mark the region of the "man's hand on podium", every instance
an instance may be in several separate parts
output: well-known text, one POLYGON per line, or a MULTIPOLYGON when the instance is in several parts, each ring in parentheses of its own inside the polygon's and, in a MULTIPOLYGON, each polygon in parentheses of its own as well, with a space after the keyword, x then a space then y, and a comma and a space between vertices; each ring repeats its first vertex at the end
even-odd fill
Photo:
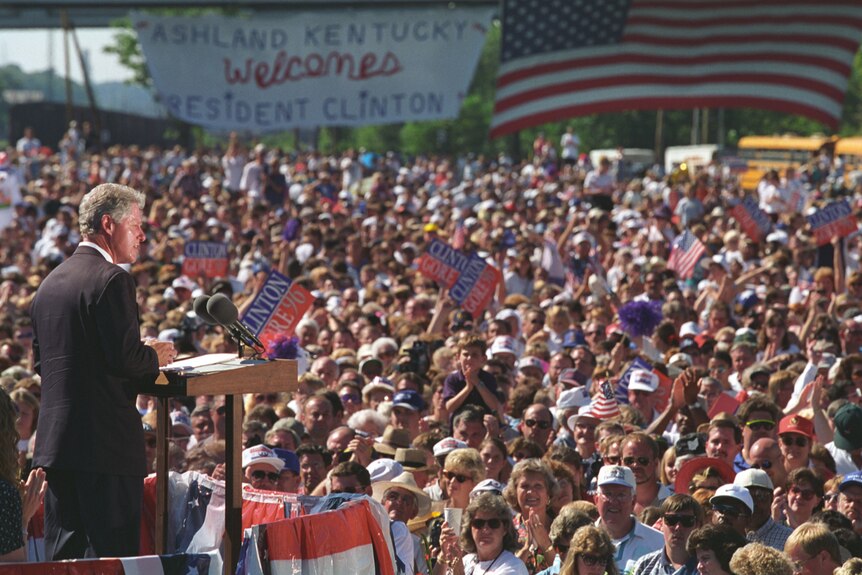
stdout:
POLYGON ((174 346, 173 342, 161 341, 150 338, 144 340, 144 344, 153 348, 157 352, 158 358, 158 364, 160 368, 173 362, 177 355, 177 351, 174 346))

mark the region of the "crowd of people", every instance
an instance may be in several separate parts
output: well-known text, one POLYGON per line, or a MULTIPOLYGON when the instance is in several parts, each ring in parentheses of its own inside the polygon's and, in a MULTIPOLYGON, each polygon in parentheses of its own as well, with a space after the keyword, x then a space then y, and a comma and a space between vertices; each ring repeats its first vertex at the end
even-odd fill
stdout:
MULTIPOLYGON (((716 160, 698 169, 631 174, 622 155, 591 165, 571 131, 564 136, 561 154, 543 137, 525 162, 505 157, 415 157, 350 150, 339 154, 272 149, 231 136, 225 146, 198 150, 123 147, 89 150, 72 125, 60 154, 44 148, 30 131, 14 148, 0 153, 0 185, 11 209, 0 235, 0 428, 9 440, 0 456, 0 559, 22 559, 23 532, 38 503, 46 476, 31 468, 40 427, 41 380, 33 352, 33 299, 48 274, 71 257, 86 231, 79 213, 83 197, 97 185, 116 182, 144 193, 141 253, 124 267, 134 280, 141 340, 172 341, 180 357, 237 350, 228 333, 196 316, 193 303, 197 295, 223 293, 245 310, 275 269, 312 292, 314 303, 292 333, 269 345, 265 353, 297 359, 301 372, 296 390, 245 396, 242 471, 251 488, 303 494, 363 493, 381 502, 390 516, 399 572, 447 574, 785 574, 862 573, 862 279, 857 233, 819 245, 804 215, 844 196, 855 206, 861 194, 831 177, 832 159, 818 154, 798 169, 767 176, 757 191, 740 190, 734 172, 716 160), (491 304, 475 315, 461 309, 446 288, 417 270, 425 247, 435 238, 478 255, 503 273, 491 304), (192 239, 225 242, 230 260, 228 277, 183 276, 184 245, 192 239), (773 225, 765 238, 752 239, 730 214, 737 201, 753 193, 773 225), (706 253, 689 270, 669 264, 674 239, 686 229, 703 244, 706 253)), ((225 398, 202 396, 172 400, 170 467, 224 478, 225 398)), ((137 395, 144 443, 148 471, 153 471, 157 422, 153 397, 137 395)))

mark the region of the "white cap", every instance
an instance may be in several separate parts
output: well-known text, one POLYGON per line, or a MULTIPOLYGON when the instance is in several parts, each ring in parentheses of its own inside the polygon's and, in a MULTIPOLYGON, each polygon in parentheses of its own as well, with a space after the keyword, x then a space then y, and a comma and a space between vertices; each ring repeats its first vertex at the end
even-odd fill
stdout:
POLYGON ((752 514, 754 510, 754 504, 752 496, 746 488, 731 484, 726 484, 719 487, 710 499, 710 503, 721 503, 720 499, 734 499, 743 503, 752 514))
POLYGON ((432 449, 434 457, 438 457, 446 455, 457 449, 467 448, 469 444, 451 437, 446 437, 435 444, 432 449))
POLYGON ((541 361, 536 357, 531 356, 527 356, 519 359, 517 366, 519 370, 524 368, 528 368, 532 367, 541 370, 544 374, 544 368, 541 361))
POLYGON ((628 467, 616 465, 607 465, 600 468, 597 481, 597 485, 600 487, 607 485, 620 485, 628 487, 633 490, 636 488, 636 481, 632 470, 628 467))
POLYGON ((588 418, 593 419, 597 421, 600 419, 591 409, 593 403, 589 403, 580 407, 577 414, 572 415, 568 418, 567 422, 569 429, 574 430, 578 420, 581 418, 588 418))
POLYGON ((691 321, 685 323, 680 327, 679 336, 680 338, 684 338, 688 336, 696 336, 700 334, 701 330, 696 322, 691 321))
POLYGON ((685 363, 689 367, 693 365, 693 361, 690 355, 685 353, 676 353, 669 358, 668 365, 674 365, 678 363, 685 363))
POLYGON ((559 412, 566 409, 576 408, 580 408, 584 406, 588 406, 591 400, 588 390, 584 387, 569 388, 559 394, 556 407, 559 412))
POLYGON ((591 246, 595 246, 595 240, 593 236, 589 233, 584 231, 585 232, 580 232, 575 235, 573 239, 573 244, 576 245, 585 242, 589 243, 591 246))
POLYGON ((641 369, 637 369, 632 371, 629 381, 628 390, 634 390, 645 391, 651 393, 657 390, 659 383, 659 379, 657 375, 649 371, 641 369))
POLYGON ((371 483, 382 481, 390 481, 401 474, 404 470, 402 465, 392 459, 383 458, 375 460, 368 464, 367 469, 370 476, 371 483))
POLYGON ((515 339, 510 336, 496 336, 489 350, 490 356, 492 356, 498 353, 509 353, 517 356, 517 343, 515 339))
POLYGON ((275 470, 280 472, 284 466, 284 461, 276 455, 275 451, 264 445, 256 445, 242 451, 242 467, 245 468, 253 464, 260 463, 264 463, 272 466, 275 470))
POLYGON ((766 236, 766 243, 777 242, 787 246, 789 237, 787 233, 782 230, 776 230, 766 236))
POLYGON ((770 492, 775 488, 769 476, 765 471, 758 469, 746 469, 736 475, 733 484, 736 486, 745 488, 750 487, 758 487, 770 490, 770 492))

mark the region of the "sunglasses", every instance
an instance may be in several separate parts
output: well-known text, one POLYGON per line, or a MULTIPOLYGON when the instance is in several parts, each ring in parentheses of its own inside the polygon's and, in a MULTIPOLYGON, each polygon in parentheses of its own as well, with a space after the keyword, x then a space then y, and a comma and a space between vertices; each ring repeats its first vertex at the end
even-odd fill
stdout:
POLYGON ((486 526, 493 530, 499 529, 502 525, 502 520, 495 518, 490 519, 474 519, 471 524, 471 527, 477 530, 481 530, 486 526))
POLYGON ((746 426, 753 431, 771 431, 775 426, 775 422, 770 420, 753 420, 746 423, 746 426))
POLYGON ((357 395, 349 394, 339 395, 343 403, 356 404, 361 403, 361 398, 357 395))
POLYGON ((769 468, 770 470, 773 465, 771 461, 767 460, 761 461, 763 462, 752 464, 750 467, 753 469, 768 470, 769 468))
POLYGON ((531 419, 524 420, 526 425, 531 428, 538 426, 539 429, 545 430, 551 428, 551 422, 535 420, 531 419))
POLYGON ((464 483, 472 479, 471 477, 458 473, 452 472, 447 470, 443 471, 443 475, 450 481, 456 480, 460 483, 464 483))
POLYGON ((640 466, 644 467, 650 464, 651 460, 647 457, 633 457, 629 456, 622 459, 624 466, 630 467, 636 463, 640 466))
POLYGON ((733 519, 739 518, 742 514, 736 509, 734 507, 722 504, 715 504, 711 505, 713 510, 726 517, 733 519))
POLYGON ((806 501, 810 501, 816 494, 814 490, 810 489, 803 489, 797 486, 792 486, 789 493, 799 496, 806 501))
POLYGON ((603 459, 606 464, 611 465, 619 465, 620 461, 620 456, 604 456, 603 459))
POLYGON ((578 556, 583 560, 584 566, 591 567, 603 564, 606 562, 606 558, 596 555, 582 554, 578 556))
POLYGON ((696 520, 695 516, 688 515, 666 514, 663 520, 665 524, 672 527, 678 524, 682 524, 683 527, 688 528, 694 527, 696 520))
POLYGON ((268 479, 273 482, 277 482, 280 477, 280 473, 270 472, 266 472, 262 470, 256 470, 250 473, 252 480, 261 481, 265 479, 268 479))
POLYGON ((781 441, 784 445, 789 447, 795 445, 799 447, 803 447, 807 446, 808 442, 807 438, 803 436, 781 435, 780 438, 781 441))

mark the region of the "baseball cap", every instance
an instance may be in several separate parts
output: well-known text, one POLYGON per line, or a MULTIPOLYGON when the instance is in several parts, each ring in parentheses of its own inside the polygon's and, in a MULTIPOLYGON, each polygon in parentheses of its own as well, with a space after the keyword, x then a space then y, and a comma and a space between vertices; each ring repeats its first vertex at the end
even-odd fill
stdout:
POLYGON ((842 481, 839 486, 839 491, 841 491, 847 487, 854 485, 862 486, 862 471, 855 471, 844 476, 842 481))
POLYGON ((719 487, 710 499, 710 503, 720 503, 724 500, 731 499, 742 502, 752 514, 754 510, 754 504, 752 496, 747 489, 735 484, 726 484, 719 487))
POLYGON ((676 353, 669 358, 668 365, 673 365, 682 368, 683 364, 687 367, 693 366, 693 361, 690 355, 685 353, 676 353))
POLYGON ((469 496, 472 499, 484 492, 489 492, 501 495, 505 489, 505 485, 493 479, 485 479, 477 484, 470 492, 469 496))
POLYGON ((276 455, 280 459, 284 462, 284 466, 282 470, 286 469, 292 471, 298 475, 300 471, 298 456, 292 451, 279 448, 273 448, 272 450, 276 455))
POLYGON ((456 449, 466 448, 469 446, 464 442, 451 437, 447 437, 438 442, 433 446, 432 450, 435 457, 438 457, 447 455, 456 449))
POLYGON ((588 379, 582 374, 573 368, 565 368, 560 373, 557 380, 564 385, 577 386, 584 386, 588 379))
POLYGON ((497 336, 493 341, 488 354, 492 356, 498 353, 508 353, 517 356, 517 344, 515 339, 510 336, 497 336))
POLYGON ((686 322, 680 327, 679 336, 681 338, 689 337, 693 337, 698 335, 702 332, 696 322, 686 322))
POLYGON ((271 449, 263 445, 257 445, 246 449, 242 453, 242 467, 245 468, 252 464, 261 463, 269 464, 279 472, 285 467, 285 462, 271 449))
POLYGON ((652 393, 656 390, 659 384, 659 379, 657 375, 649 371, 641 369, 636 369, 632 371, 629 381, 628 390, 638 390, 652 393))
POLYGON ((679 438, 674 445, 677 457, 689 455, 698 456, 704 455, 706 451, 706 444, 707 436, 702 433, 688 433, 679 438))
POLYGON ((393 407, 403 407, 415 411, 422 411, 425 407, 425 402, 419 393, 414 390, 403 390, 398 392, 393 396, 392 403, 393 407))
POLYGON ((370 477, 372 483, 380 481, 388 481, 401 474, 404 470, 402 464, 392 459, 386 458, 382 458, 371 461, 367 467, 370 477))
POLYGON ((854 404, 846 404, 837 411, 833 419, 835 425, 834 442, 835 446, 846 451, 852 451, 862 447, 862 408, 854 404))
POLYGON ((797 433, 805 436, 811 440, 814 436, 813 422, 807 418, 793 414, 785 416, 779 423, 778 430, 779 435, 785 433, 797 433))
POLYGON ((600 487, 607 485, 621 485, 635 490, 636 484, 633 472, 629 467, 614 465, 607 465, 600 468, 597 481, 597 485, 600 487))
POLYGON ((746 469, 736 475, 733 484, 740 487, 757 487, 767 489, 771 492, 774 488, 772 481, 766 472, 760 469, 746 469))
POLYGON ((588 390, 584 387, 569 388, 559 394, 556 407, 559 412, 566 409, 579 408, 589 404, 591 400, 588 390))
POLYGON ((540 359, 536 357, 531 356, 527 356, 520 359, 517 364, 519 370, 526 368, 534 368, 538 369, 544 373, 545 369, 540 359))

